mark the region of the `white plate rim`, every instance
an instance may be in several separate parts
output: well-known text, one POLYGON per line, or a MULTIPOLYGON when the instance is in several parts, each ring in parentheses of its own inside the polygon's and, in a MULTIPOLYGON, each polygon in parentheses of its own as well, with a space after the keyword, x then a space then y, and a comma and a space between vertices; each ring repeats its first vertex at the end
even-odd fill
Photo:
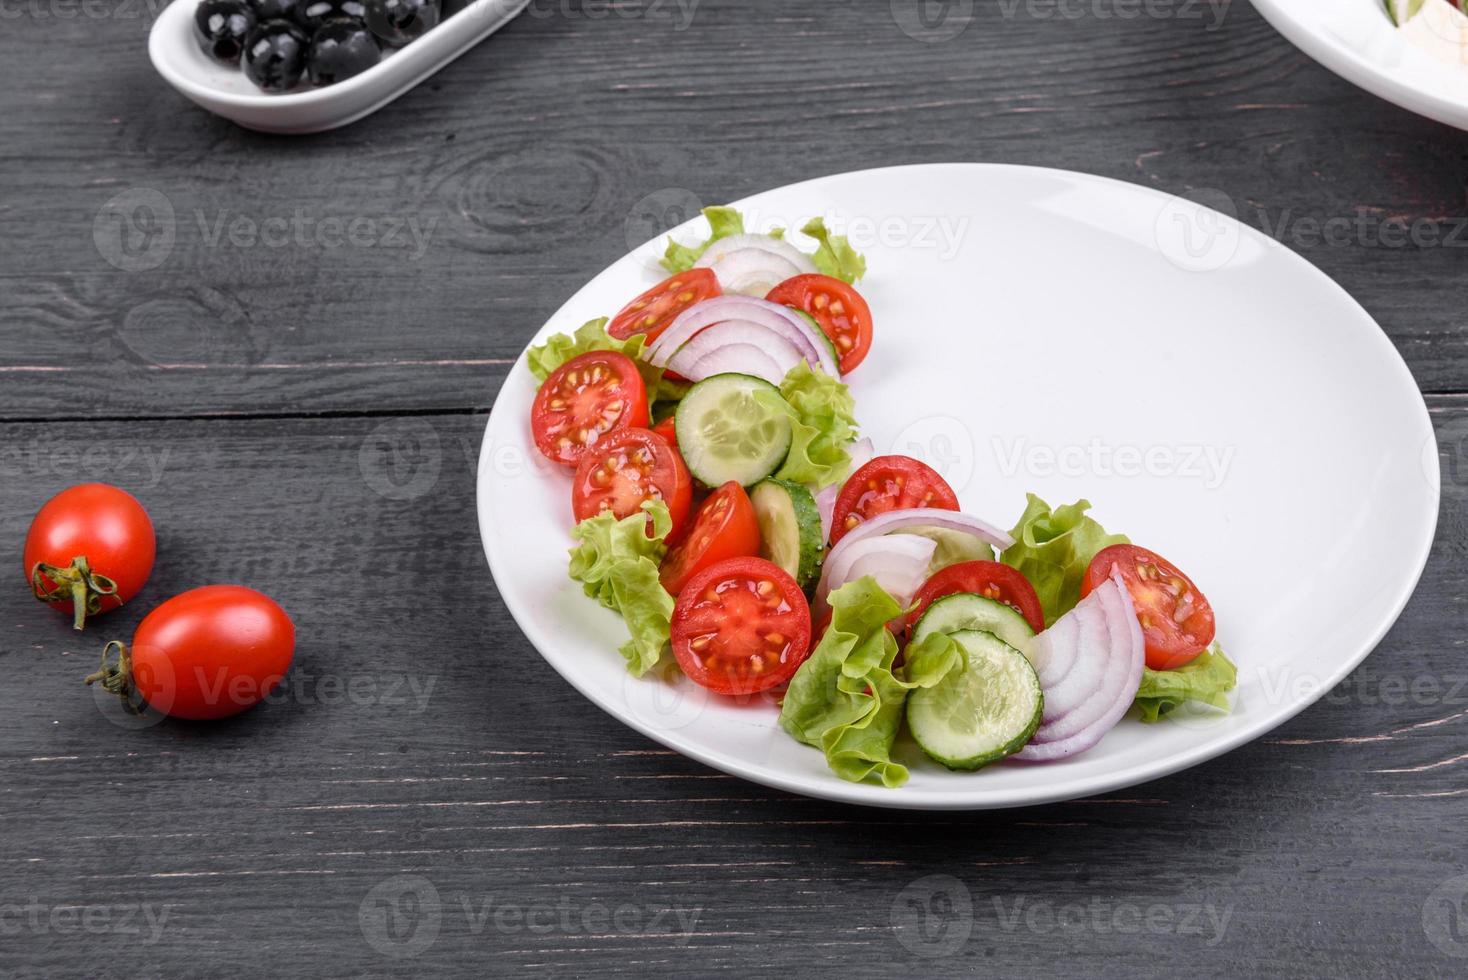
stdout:
MULTIPOLYGON (((1216 758, 1267 733, 1314 704, 1361 664, 1394 625, 1419 584, 1435 538, 1441 497, 1435 493, 1430 514, 1425 514, 1413 545, 1413 573, 1404 579, 1389 604, 1390 613, 1318 686, 1277 710, 1217 740, 1121 770, 1059 781, 1054 789, 985 790, 980 784, 971 794, 934 793, 906 788, 893 789, 832 779, 814 783, 804 777, 763 766, 752 766, 704 749, 678 732, 651 726, 581 677, 566 671, 546 651, 555 641, 542 633, 513 591, 500 588, 496 568, 510 568, 510 558, 499 553, 485 516, 490 513, 491 433, 503 403, 498 394, 488 416, 476 473, 476 513, 485 554, 500 597, 525 636, 553 669, 581 694, 617 720, 663 746, 729 775, 802 796, 889 809, 965 811, 1029 806, 1078 799, 1152 781, 1216 758)), ((898 175, 937 170, 965 169, 975 177, 1009 171, 1105 185, 1156 198, 1160 206, 1176 198, 1155 188, 1106 177, 1053 168, 991 163, 944 163, 904 165, 836 173, 770 189, 730 203, 744 209, 752 199, 773 192, 793 192, 832 180, 884 174, 898 175)), ((1436 441, 1426 403, 1405 361, 1380 326, 1345 289, 1296 252, 1285 248, 1286 262, 1297 262, 1301 275, 1314 277, 1376 327, 1373 336, 1387 361, 1417 396, 1423 439, 1436 441)), ((617 258, 572 295, 538 331, 508 370, 528 370, 526 354, 600 280, 624 260, 670 235, 688 239, 701 219, 695 218, 617 258)), ((1220 221, 1236 226, 1241 235, 1265 247, 1280 247, 1272 238, 1228 216, 1213 212, 1220 221)), ((1423 456, 1424 476, 1434 488, 1440 484, 1440 466, 1436 452, 1423 456)))

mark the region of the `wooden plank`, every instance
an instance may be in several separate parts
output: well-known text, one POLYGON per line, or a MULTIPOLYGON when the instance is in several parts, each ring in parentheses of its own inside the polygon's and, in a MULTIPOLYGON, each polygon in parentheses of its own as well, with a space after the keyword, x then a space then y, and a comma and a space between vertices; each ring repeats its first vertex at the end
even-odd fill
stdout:
POLYGON ((1456 311, 1468 274, 1463 252, 1462 134, 1395 109, 1336 78, 1291 48, 1245 4, 1230 4, 1220 23, 1202 3, 1175 17, 1060 16, 1043 0, 978 6, 973 24, 952 40, 926 44, 901 31, 889 5, 696 3, 688 26, 674 3, 612 5, 536 0, 537 8, 421 88, 360 125, 306 140, 252 135, 188 105, 152 73, 144 54, 145 17, 42 17, 25 7, 0 36, 0 59, 34 82, 10 88, 0 120, 6 234, 0 248, 4 341, 0 346, 0 419, 472 409, 488 405, 509 358, 576 287, 653 231, 639 202, 676 186, 711 204, 823 173, 902 163, 972 159, 1081 169, 1178 193, 1223 193, 1242 219, 1299 249, 1375 313, 1428 391, 1463 391, 1468 348, 1456 311), (132 255, 120 253, 111 200, 168 202, 175 233, 132 255), (1419 244, 1381 244, 1381 223, 1395 217, 1420 229, 1419 244), (338 240, 355 220, 358 245, 338 240))
POLYGON ((0 425, 0 446, 35 447, 26 471, 0 458, 0 529, 15 542, 47 493, 83 478, 130 484, 150 506, 162 533, 158 570, 144 595, 81 636, 26 596, 17 574, 0 598, 11 697, 1 749, 0 972, 8 976, 512 974, 541 968, 587 976, 747 975, 797 971, 814 976, 1021 976, 1043 968, 1056 976, 1461 975, 1447 933, 1423 929, 1433 890, 1468 869, 1462 746, 1468 715, 1460 610, 1468 590, 1468 401, 1433 398, 1446 472, 1439 541, 1415 599, 1377 651, 1339 690, 1269 736, 1194 770, 1098 799, 1018 811, 965 815, 873 811, 796 798, 724 776, 662 749, 595 709, 540 661, 501 607, 478 544, 471 486, 482 415, 0 425), (231 722, 120 727, 80 684, 105 638, 124 635, 164 595, 214 581, 244 581, 278 598, 297 618, 301 644, 287 693, 231 722), (387 436, 405 448, 392 462, 368 449, 387 436))

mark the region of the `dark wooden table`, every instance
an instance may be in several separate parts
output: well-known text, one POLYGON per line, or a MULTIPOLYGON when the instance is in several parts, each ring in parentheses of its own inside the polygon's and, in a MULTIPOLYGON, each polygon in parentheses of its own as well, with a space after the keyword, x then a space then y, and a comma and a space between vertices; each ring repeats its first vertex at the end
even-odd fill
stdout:
POLYGON ((353 128, 312 138, 249 134, 188 105, 153 73, 145 53, 148 0, 4 0, 0 47, 0 530, 14 549, 44 498, 83 479, 130 486, 160 522, 160 564, 144 596, 81 636, 29 599, 17 567, 0 599, 7 700, 0 751, 0 974, 41 976, 498 974, 888 976, 1462 976, 1468 964, 1468 836, 1468 679, 1463 630, 1468 604, 1468 330, 1465 325, 1468 136, 1398 110, 1332 76, 1285 42, 1250 8, 1118 3, 950 3, 956 21, 924 27, 908 2, 535 2, 531 12, 416 91, 353 128), (709 771, 642 738, 590 705, 540 661, 501 606, 477 541, 472 468, 487 409, 523 343, 575 288, 656 228, 648 196, 682 187, 713 203, 810 176, 890 164, 954 159, 1070 167, 1176 192, 1225 194, 1244 221, 1279 235, 1358 297, 1394 340, 1428 397, 1445 467, 1438 543, 1415 599, 1373 656, 1337 691, 1271 735, 1192 771, 1102 798, 1021 811, 955 815, 877 812, 788 796, 709 771), (171 593, 215 581, 244 581, 280 599, 300 625, 296 669, 275 703, 223 724, 125 727, 80 685, 107 637, 126 636, 145 611, 171 593), (114 215, 162 199, 175 233, 121 247, 114 215), (1399 246, 1375 233, 1392 218, 1440 232, 1399 246), (1331 218, 1368 230, 1322 240, 1331 218))

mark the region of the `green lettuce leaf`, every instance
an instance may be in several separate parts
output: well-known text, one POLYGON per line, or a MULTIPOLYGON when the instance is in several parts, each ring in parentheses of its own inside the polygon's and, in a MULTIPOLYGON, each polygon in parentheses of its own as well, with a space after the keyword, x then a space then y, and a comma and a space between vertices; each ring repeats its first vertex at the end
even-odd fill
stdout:
POLYGON ((1162 671, 1145 668, 1135 704, 1140 709, 1142 721, 1155 722, 1188 701, 1198 701, 1226 711, 1231 708, 1227 694, 1235 688, 1237 681, 1237 669, 1216 642, 1195 660, 1183 667, 1162 671))
POLYGON ((820 243, 812 258, 818 270, 823 274, 854 284, 864 276, 867 268, 865 259, 851 246, 847 237, 831 234, 822 218, 814 218, 800 230, 820 243))
POLYGON ((1018 523, 1010 533, 1016 543, 1002 553, 1000 560, 1022 572, 1034 587, 1043 607, 1047 627, 1079 602, 1081 582, 1087 567, 1096 553, 1110 545, 1129 542, 1125 536, 1108 534, 1101 525, 1084 513, 1092 506, 1085 499, 1053 509, 1035 494, 1028 494, 1028 504, 1018 523))
POLYGON ((757 398, 766 397, 770 406, 786 412, 790 417, 792 429, 792 445, 786 459, 775 476, 780 479, 811 485, 818 489, 845 479, 849 472, 851 461, 847 446, 857 435, 854 399, 846 385, 802 361, 787 374, 780 387, 780 399, 765 391, 756 394, 757 398))
POLYGON ((582 583, 585 594, 622 615, 631 637, 620 649, 633 676, 640 676, 657 664, 669 639, 674 599, 662 586, 658 577, 659 565, 666 551, 664 540, 671 526, 668 508, 662 501, 649 501, 643 505, 644 513, 618 520, 607 512, 582 521, 571 532, 579 544, 570 550, 569 576, 582 583), (647 535, 649 520, 653 534, 647 535))
POLYGON ((894 672, 897 644, 885 624, 902 612, 900 605, 869 576, 847 584, 831 594, 832 621, 820 643, 791 679, 780 714, 780 725, 797 740, 822 750, 832 771, 849 782, 877 781, 888 787, 901 786, 909 777, 907 768, 890 757, 901 722, 908 689, 935 685, 951 670, 963 663, 963 653, 949 637, 939 633, 908 649, 906 667, 894 672))
MULTIPOLYGON (((702 212, 709 222, 713 234, 708 239, 690 246, 683 245, 670 238, 661 264, 673 274, 690 269, 713 242, 723 238, 744 234, 745 228, 741 213, 734 208, 722 206, 705 208, 702 212)), ((781 237, 781 233, 777 232, 772 237, 781 237)))
POLYGON ((638 368, 649 394, 650 401, 663 394, 663 370, 650 365, 641 358, 646 344, 643 335, 635 335, 625 340, 618 340, 606 332, 607 318, 600 318, 586 322, 571 335, 563 333, 552 335, 545 343, 531 347, 527 355, 529 367, 533 375, 542 383, 555 370, 571 359, 592 351, 615 351, 632 359, 638 368))

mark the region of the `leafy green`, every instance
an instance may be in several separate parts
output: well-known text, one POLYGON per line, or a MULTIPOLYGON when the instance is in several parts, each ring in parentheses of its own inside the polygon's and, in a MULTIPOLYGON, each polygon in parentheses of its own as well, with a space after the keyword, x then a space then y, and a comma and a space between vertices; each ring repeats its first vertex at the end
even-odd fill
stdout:
POLYGON ((903 784, 908 779, 908 769, 890 757, 902 718, 907 691, 915 686, 931 687, 964 662, 962 650, 946 634, 934 633, 925 642, 908 647, 906 667, 893 671, 898 645, 885 624, 902 613, 902 607, 869 576, 843 586, 829 596, 833 618, 820 643, 791 679, 780 714, 781 726, 797 740, 822 750, 833 773, 851 782, 876 781, 892 788, 903 784))
POLYGON ((1081 582, 1087 567, 1096 553, 1110 545, 1129 542, 1125 536, 1108 534, 1101 525, 1084 513, 1092 506, 1085 499, 1053 509, 1035 494, 1028 494, 1027 507, 1015 528, 1010 532, 1016 543, 1002 553, 1000 560, 1022 572, 1034 587, 1041 602, 1047 627, 1079 602, 1081 582))
POLYGON ((1216 642, 1195 660, 1183 667, 1161 671, 1145 668, 1135 704, 1140 709, 1143 722, 1155 722, 1188 701, 1198 701, 1226 711, 1230 708, 1227 693, 1236 687, 1237 669, 1216 642))
POLYGON ((583 583, 584 593, 622 615, 631 637, 620 649, 633 676, 640 676, 657 664, 669 639, 674 600, 658 580, 659 565, 666 551, 664 540, 671 527, 669 510, 663 501, 649 501, 643 504, 644 513, 618 520, 608 512, 581 521, 571 532, 579 544, 570 550, 569 576, 583 583), (650 520, 652 535, 647 535, 650 520))
MULTIPOLYGON (((705 208, 702 212, 710 224, 712 235, 708 239, 691 246, 683 245, 670 238, 661 264, 673 274, 690 269, 713 242, 723 238, 744 234, 745 228, 741 212, 731 207, 721 206, 705 208)), ((771 237, 780 238, 782 233, 776 232, 771 237)))
POLYGON ((807 484, 821 488, 845 479, 850 469, 850 456, 846 446, 856 437, 855 401, 846 385, 821 371, 813 370, 807 362, 802 361, 791 369, 782 382, 779 399, 763 389, 755 395, 769 407, 785 412, 791 419, 792 443, 786 459, 775 475, 778 479, 807 484))
POLYGON ((823 274, 854 284, 864 276, 867 268, 865 259, 851 246, 847 236, 834 235, 828 230, 823 219, 818 217, 811 220, 801 229, 802 233, 819 241, 819 246, 812 258, 818 270, 823 274))
POLYGON ((662 394, 663 372, 642 359, 646 339, 641 335, 634 335, 625 340, 614 339, 606 330, 607 318, 600 318, 586 322, 571 335, 561 333, 553 335, 543 344, 531 347, 527 355, 530 371, 542 383, 551 373, 571 359, 592 351, 612 351, 623 354, 633 360, 642 376, 651 400, 662 394))

